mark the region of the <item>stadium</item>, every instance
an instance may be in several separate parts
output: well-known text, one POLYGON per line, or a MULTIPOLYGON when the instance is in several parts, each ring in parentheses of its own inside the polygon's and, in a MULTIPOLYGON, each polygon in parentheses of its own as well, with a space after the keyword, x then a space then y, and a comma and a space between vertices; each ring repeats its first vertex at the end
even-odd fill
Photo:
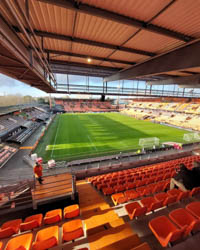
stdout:
POLYGON ((176 0, 125 0, 1 0, 0 5, 0 250, 82 250, 155 250, 170 249, 174 250, 199 249, 200 235, 200 64, 199 58, 200 48, 200 6, 198 1, 176 0), (13 95, 6 95, 5 90, 13 95), (39 98, 33 93, 40 93, 39 98))

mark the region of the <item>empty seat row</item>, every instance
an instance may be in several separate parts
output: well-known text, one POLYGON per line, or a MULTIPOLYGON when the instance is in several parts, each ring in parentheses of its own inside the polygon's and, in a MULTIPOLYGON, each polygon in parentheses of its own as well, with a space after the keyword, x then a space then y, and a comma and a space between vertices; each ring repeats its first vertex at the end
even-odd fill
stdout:
MULTIPOLYGON (((30 230, 32 230, 41 226, 43 221, 45 225, 48 225, 56 223, 62 220, 62 210, 60 209, 56 209, 50 211, 45 214, 44 219, 42 214, 38 214, 27 217, 24 221, 23 223, 21 219, 18 219, 6 222, 1 226, 0 231, 0 239, 12 236, 13 234, 17 234, 19 230, 22 232, 30 230)), ((71 205, 64 208, 64 218, 67 219, 73 218, 80 215, 80 211, 79 207, 76 203, 75 205, 71 205)))
POLYGON ((114 205, 120 204, 122 200, 117 198, 120 196, 118 195, 121 194, 120 197, 124 196, 126 199, 126 201, 133 200, 137 198, 141 198, 141 197, 150 195, 156 193, 164 191, 168 189, 169 189, 170 185, 170 180, 166 180, 168 181, 164 181, 153 184, 150 184, 150 185, 137 188, 134 190, 127 190, 123 193, 117 193, 112 195, 111 198, 113 201, 114 205))
MULTIPOLYGON (((5 250, 30 250, 28 249, 37 250, 43 250, 51 248, 58 245, 59 243, 59 227, 57 226, 52 226, 43 229, 37 232, 34 243, 33 240, 33 234, 31 233, 23 234, 13 238, 9 240, 5 248, 5 250)), ((74 240, 79 238, 83 236, 84 234, 82 221, 80 219, 76 219, 65 223, 62 226, 62 242, 66 242, 74 240)), ((3 248, 3 244, 1 241, 0 244, 0 250, 2 246, 3 248)))
MULTIPOLYGON (((144 198, 140 200, 140 203, 136 201, 125 205, 125 208, 127 212, 130 219, 132 220, 137 217, 140 216, 144 215, 148 212, 153 211, 162 207, 167 206, 173 203, 175 203, 181 200, 193 195, 200 194, 200 187, 198 187, 189 192, 189 191, 184 192, 179 190, 176 194, 174 190, 170 190, 166 193, 160 193, 156 194, 153 198, 152 196, 144 198)), ((123 199, 122 196, 121 199, 123 199)))
POLYGON ((184 163, 187 165, 192 165, 193 162, 196 161, 200 160, 200 156, 196 156, 192 155, 194 156, 189 156, 165 162, 152 165, 145 166, 136 168, 119 171, 112 173, 100 175, 88 178, 88 181, 92 183, 95 181, 102 180, 100 179, 112 178, 115 176, 132 173, 140 172, 142 171, 146 173, 146 172, 156 170, 154 169, 159 169, 174 168, 178 167, 180 163, 184 163))
POLYGON ((193 202, 189 204, 188 204, 185 209, 183 208, 176 209, 169 213, 169 218, 166 216, 160 216, 151 220, 149 223, 149 226, 151 230, 162 246, 165 247, 170 243, 172 243, 176 241, 184 238, 190 234, 191 232, 195 232, 200 230, 200 202, 193 202))

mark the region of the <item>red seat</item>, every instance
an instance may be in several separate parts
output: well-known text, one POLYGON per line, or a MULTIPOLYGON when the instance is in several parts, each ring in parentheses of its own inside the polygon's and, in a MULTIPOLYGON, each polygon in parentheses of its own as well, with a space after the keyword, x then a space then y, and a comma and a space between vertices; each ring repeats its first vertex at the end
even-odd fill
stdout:
POLYGON ((81 237, 84 235, 82 221, 79 219, 75 219, 77 220, 72 220, 63 224, 63 241, 71 241, 81 237))
POLYGON ((169 194, 165 193, 159 193, 154 196, 155 198, 156 199, 162 201, 163 201, 163 206, 167 206, 168 205, 176 202, 177 201, 177 197, 176 195, 174 196, 170 196, 169 194))
POLYGON ((152 193, 158 193, 164 190, 163 189, 164 184, 163 183, 159 183, 157 184, 156 184, 152 190, 152 193))
POLYGON ((20 219, 15 219, 17 220, 13 220, 6 222, 1 226, 0 231, 0 239, 12 236, 13 234, 17 234, 19 230, 20 226, 20 225, 22 222, 22 220, 20 219))
POLYGON ((128 200, 133 200, 137 198, 138 198, 139 195, 136 191, 132 190, 128 190, 124 192, 124 193, 128 200))
POLYGON ((102 191, 104 195, 110 195, 114 193, 114 189, 110 187, 108 188, 103 188, 102 191))
POLYGON ((17 249, 26 250, 30 250, 31 248, 32 243, 33 239, 33 234, 31 233, 27 233, 29 234, 23 234, 21 235, 10 239, 7 244, 5 248, 5 250, 19 250, 17 249))
POLYGON ((183 208, 180 208, 173 211, 169 214, 169 216, 173 222, 174 222, 181 228, 186 228, 185 232, 185 236, 187 236, 191 231, 195 231, 193 232, 200 230, 200 219, 198 219, 191 215, 187 210, 183 208))
POLYGON ((147 207, 143 207, 137 202, 134 202, 130 203, 126 205, 125 204, 125 208, 127 212, 130 219, 133 220, 135 218, 146 214, 147 210, 147 207))
POLYGON ((195 187, 197 188, 193 188, 190 193, 190 196, 192 196, 200 194, 200 187, 195 187))
POLYGON ((178 196, 182 191, 179 189, 170 189, 172 190, 168 190, 167 193, 171 196, 177 195, 178 196))
POLYGON ((58 245, 59 229, 59 227, 57 226, 52 226, 43 229, 37 232, 36 236, 35 241, 32 246, 32 250, 45 250, 49 248, 51 248, 58 245))
POLYGON ((149 211, 153 211, 157 209, 162 207, 163 205, 163 201, 159 201, 157 200, 153 197, 147 197, 143 199, 142 198, 141 202, 143 205, 143 206, 147 207, 148 211, 149 213, 149 211))
POLYGON ((30 216, 25 219, 24 223, 21 223, 20 225, 20 229, 21 233, 23 231, 31 230, 35 228, 40 227, 42 223, 43 215, 41 214, 38 214, 30 216))
POLYGON ((165 247, 170 243, 178 240, 182 238, 184 233, 185 228, 183 229, 179 229, 165 216, 160 216, 154 219, 153 219, 149 222, 149 226, 151 230, 162 246, 165 247))
POLYGON ((196 201, 196 202, 189 203, 186 207, 186 208, 189 212, 195 216, 200 219, 200 202, 196 201))
POLYGON ((126 185, 126 189, 129 190, 127 189, 132 189, 136 187, 135 183, 128 182, 126 185))
POLYGON ((73 204, 75 205, 71 205, 64 208, 64 218, 66 219, 73 218, 79 216, 80 212, 79 205, 77 204, 73 204))
POLYGON ((126 196, 125 197, 123 193, 115 193, 117 194, 113 194, 111 197, 112 201, 113 201, 114 205, 116 205, 124 203, 128 201, 128 198, 126 196))
POLYGON ((56 209, 54 210, 48 211, 45 215, 44 219, 44 223, 47 224, 51 224, 56 223, 60 221, 61 221, 62 217, 62 210, 60 209, 56 209))
POLYGON ((114 189, 117 194, 117 192, 121 192, 125 190, 126 190, 126 189, 125 185, 117 185, 114 189))
POLYGON ((3 250, 3 242, 0 242, 0 250, 3 250))
POLYGON ((154 198, 159 201, 163 201, 168 197, 170 196, 166 193, 159 193, 155 195, 154 194, 154 198))

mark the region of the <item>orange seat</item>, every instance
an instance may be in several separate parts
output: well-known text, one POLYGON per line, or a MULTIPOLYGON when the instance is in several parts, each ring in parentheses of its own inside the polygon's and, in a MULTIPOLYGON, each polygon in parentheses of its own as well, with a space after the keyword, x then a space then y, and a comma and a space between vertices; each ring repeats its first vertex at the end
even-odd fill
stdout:
POLYGON ((31 230, 35 228, 40 227, 42 223, 43 215, 41 214, 37 214, 26 218, 23 224, 22 222, 20 225, 20 231, 24 231, 31 230))
POLYGON ((117 194, 117 192, 121 192, 125 190, 126 190, 126 186, 124 185, 117 185, 114 189, 117 194))
POLYGON ((126 185, 126 187, 127 191, 128 189, 132 189, 136 187, 136 184, 132 182, 128 182, 126 185))
POLYGON ((143 243, 142 243, 139 245, 135 247, 130 249, 131 250, 151 250, 150 246, 145 242, 143 243))
POLYGON ((165 247, 170 243, 180 239, 182 238, 185 229, 179 229, 165 216, 160 216, 154 219, 153 219, 149 222, 149 226, 151 230, 162 246, 165 247))
POLYGON ((177 200, 177 195, 173 195, 175 196, 169 196, 163 201, 163 205, 166 206, 170 205, 171 204, 176 202, 177 200))
POLYGON ((31 248, 32 243, 33 239, 33 234, 31 233, 27 233, 29 234, 23 234, 19 236, 13 238, 9 240, 5 248, 5 250, 15 250, 19 249, 30 250, 31 248))
POLYGON ((67 222, 63 224, 63 241, 71 241, 81 237, 84 235, 82 221, 79 219, 75 219, 77 220, 74 220, 67 222))
POLYGON ((191 215, 187 210, 183 208, 178 208, 180 209, 173 210, 169 215, 170 219, 174 222, 181 228, 186 228, 185 232, 185 236, 186 236, 192 231, 199 231, 200 229, 200 219, 198 219, 191 215))
POLYGON ((196 202, 189 203, 186 207, 186 208, 189 212, 195 216, 200 219, 200 202, 196 201, 196 202))
POLYGON ((126 205, 125 204, 125 208, 127 212, 130 219, 133 220, 135 218, 146 214, 147 210, 147 207, 143 207, 137 202, 134 202, 130 203, 126 205))
POLYGON ((0 239, 4 238, 9 237, 14 234, 17 234, 19 230, 20 226, 20 225, 22 222, 22 220, 20 219, 15 219, 17 220, 13 220, 6 222, 1 226, 0 231, 0 239))
POLYGON ((57 226, 50 226, 52 227, 48 227, 37 232, 36 238, 35 241, 32 246, 32 250, 44 250, 58 245, 58 243, 59 227, 57 226))
POLYGON ((143 206, 147 207, 148 212, 151 211, 153 211, 157 209, 162 207, 163 205, 163 201, 159 201, 157 200, 153 197, 147 197, 143 199, 142 198, 141 202, 143 205, 143 206))
POLYGON ((169 194, 171 196, 177 195, 178 196, 182 191, 179 189, 174 189, 176 188, 169 190, 168 189, 167 194, 169 194))
POLYGON ((110 195, 114 193, 115 192, 113 188, 109 187, 110 188, 103 188, 102 191, 104 195, 110 195))
POLYGON ((60 221, 61 221, 62 217, 62 210, 60 209, 56 209, 54 210, 48 211, 45 215, 44 219, 44 223, 47 224, 51 224, 56 223, 60 221))
POLYGON ((163 201, 168 197, 170 196, 166 193, 162 192, 163 193, 159 193, 155 195, 154 194, 154 198, 160 201, 163 201))
POLYGON ((124 193, 128 200, 132 200, 138 198, 139 195, 136 191, 132 190, 128 190, 124 192, 124 193))
POLYGON ((0 242, 0 250, 3 250, 3 242, 0 242))
POLYGON ((80 215, 80 209, 78 204, 73 204, 75 205, 71 205, 64 208, 64 218, 71 218, 76 217, 80 215))
POLYGON ((200 194, 200 187, 195 187, 197 188, 193 188, 190 193, 190 196, 192 196, 200 194))
POLYGON ((190 191, 187 191, 180 193, 177 198, 177 200, 181 200, 186 199, 190 196, 190 191))
POLYGON ((113 194, 111 197, 112 201, 113 201, 114 205, 116 205, 124 203, 128 201, 128 198, 126 196, 125 197, 123 193, 115 193, 117 194, 113 194))

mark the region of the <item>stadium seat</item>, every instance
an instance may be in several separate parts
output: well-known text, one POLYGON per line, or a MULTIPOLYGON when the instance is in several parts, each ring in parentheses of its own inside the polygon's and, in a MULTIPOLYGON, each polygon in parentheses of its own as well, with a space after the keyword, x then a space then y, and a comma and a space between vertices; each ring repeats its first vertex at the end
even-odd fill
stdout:
POLYGON ((71 205, 64 208, 64 218, 67 219, 79 216, 80 215, 80 211, 79 206, 78 204, 73 204, 75 205, 71 205))
POLYGON ((58 245, 58 244, 59 226, 52 226, 41 230, 38 232, 37 233, 35 241, 32 246, 32 250, 44 250, 58 245))
POLYGON ((22 220, 20 219, 15 219, 17 220, 13 220, 6 222, 1 226, 0 231, 0 239, 9 237, 13 235, 13 234, 17 234, 19 230, 20 226, 20 225, 22 222, 22 220))
POLYGON ((126 188, 127 190, 132 189, 136 187, 135 183, 128 182, 126 185, 126 188))
POLYGON ((156 184, 152 190, 152 193, 158 193, 164 190, 163 189, 164 184, 163 183, 159 183, 157 184, 156 184))
POLYGON ((186 208, 188 211, 199 219, 200 219, 200 202, 196 201, 196 202, 189 203, 186 207, 186 208))
POLYGON ((112 201, 113 201, 114 205, 116 205, 124 203, 128 201, 128 198, 126 196, 125 197, 123 193, 115 193, 117 194, 113 194, 111 197, 112 201))
POLYGON ((33 239, 33 234, 31 233, 27 233, 29 234, 23 234, 19 236, 13 238, 9 240, 5 248, 5 250, 30 250, 31 248, 32 243, 33 239))
POLYGON ((191 215, 187 210, 183 208, 179 208, 179 209, 174 210, 171 212, 169 214, 170 219, 181 228, 186 228, 185 231, 184 235, 186 236, 192 231, 199 231, 200 229, 200 220, 191 215))
POLYGON ((148 212, 153 211, 162 207, 163 205, 163 201, 159 201, 157 200, 153 197, 147 197, 143 199, 142 198, 141 202, 143 205, 143 206, 147 207, 147 210, 148 212))
POLYGON ((195 187, 197 188, 193 188, 190 193, 190 195, 191 197, 196 195, 200 194, 200 187, 195 187))
POLYGON ((135 218, 146 214, 147 210, 147 207, 143 207, 137 202, 131 202, 133 203, 126 204, 125 207, 126 210, 130 219, 133 220, 135 218))
POLYGON ((174 196, 174 195, 177 196, 177 201, 178 201, 188 198, 190 194, 190 191, 184 191, 186 192, 179 190, 181 189, 171 189, 173 190, 168 190, 167 192, 169 195, 174 196))
POLYGON ((138 198, 139 194, 134 190, 128 190, 124 192, 124 193, 128 200, 133 200, 137 198, 138 198))
POLYGON ((61 221, 62 217, 62 210, 60 209, 57 209, 49 211, 45 214, 44 220, 44 224, 51 224, 56 223, 60 221, 61 221))
POLYGON ((131 250, 151 250, 150 246, 145 242, 143 243, 142 243, 139 245, 135 247, 130 249, 131 250))
POLYGON ((103 188, 102 191, 104 195, 110 195, 114 193, 115 192, 114 189, 110 187, 111 188, 103 188))
POLYGON ((42 223, 43 215, 41 214, 37 214, 26 218, 24 221, 24 223, 21 223, 20 226, 20 230, 21 232, 34 229, 35 228, 40 227, 42 223))
POLYGON ((154 198, 160 201, 163 201, 163 206, 168 206, 168 205, 176 202, 177 200, 177 195, 171 196, 169 194, 165 193, 159 193, 155 195, 154 198))
POLYGON ((151 230, 162 246, 165 247, 170 243, 174 242, 182 238, 185 228, 184 229, 180 229, 175 226, 166 216, 160 216, 158 217, 153 219, 149 222, 149 226, 151 230))
POLYGON ((77 220, 74 220, 67 222, 63 224, 63 241, 71 241, 81 237, 84 235, 82 221, 79 219, 75 219, 77 220))

